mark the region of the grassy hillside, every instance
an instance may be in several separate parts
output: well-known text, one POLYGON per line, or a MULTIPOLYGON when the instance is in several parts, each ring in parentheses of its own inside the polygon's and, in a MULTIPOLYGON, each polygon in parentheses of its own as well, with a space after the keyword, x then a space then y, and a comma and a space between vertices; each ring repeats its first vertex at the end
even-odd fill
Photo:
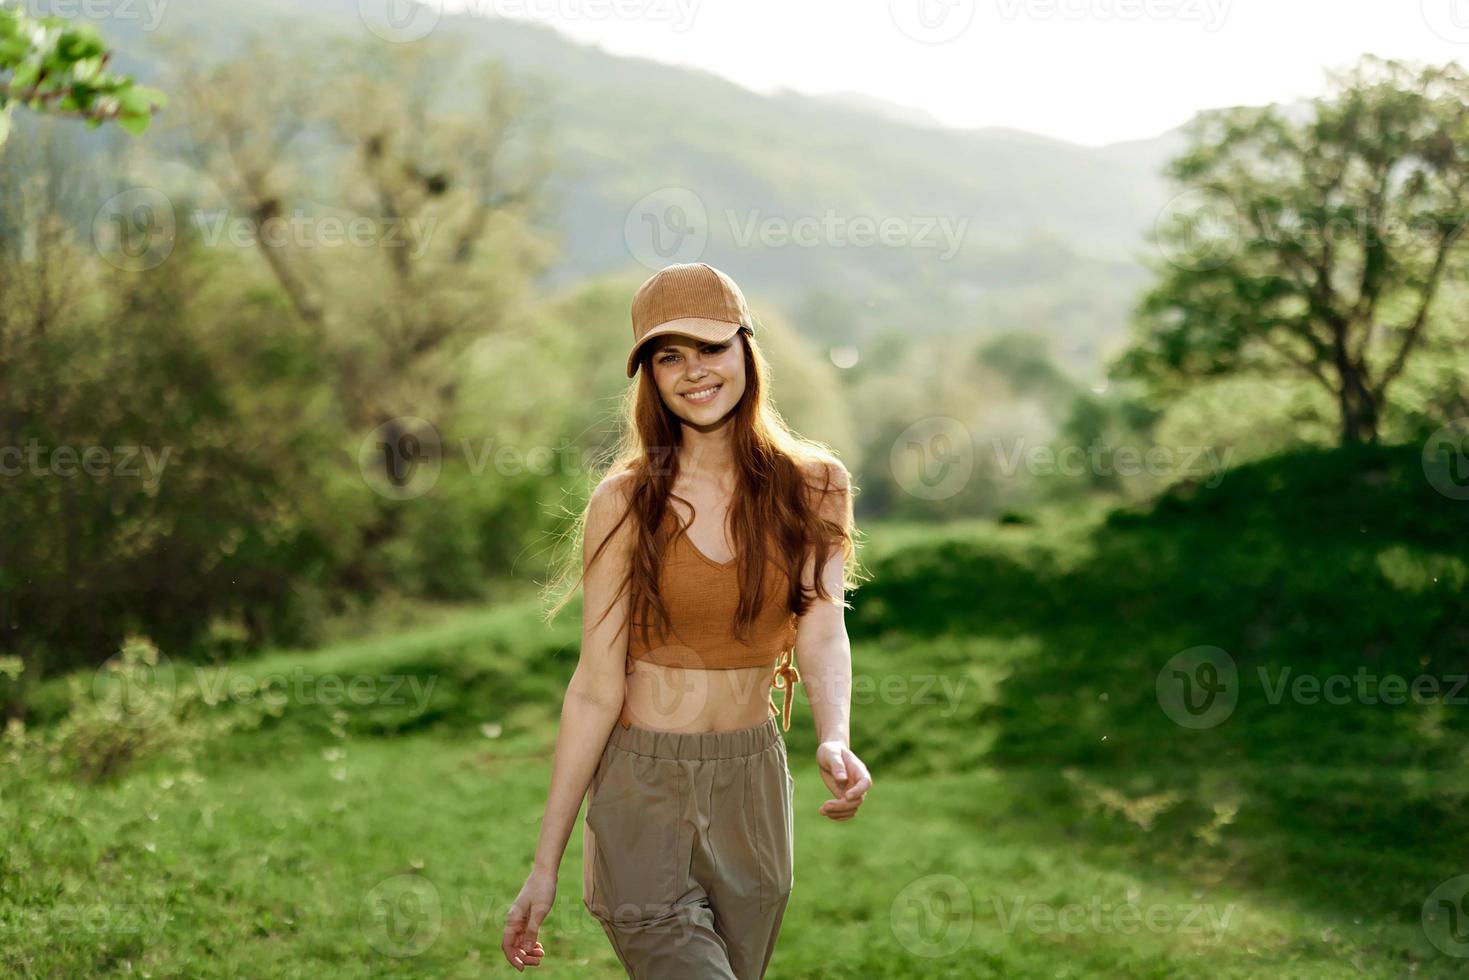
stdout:
MULTIPOLYGON (((796 886, 773 977, 1444 977, 1461 975, 1463 962, 1432 945, 1421 913, 1437 885, 1464 872, 1466 714, 1461 703, 1321 703, 1270 694, 1279 673, 1450 678, 1466 672, 1464 506, 1432 491, 1411 448, 1295 455, 1232 471, 1215 490, 1179 488, 1149 508, 1120 513, 1054 512, 1033 526, 871 527, 873 579, 853 598, 854 742, 877 779, 861 817, 849 825, 822 820, 807 707, 799 703, 789 740, 798 789, 796 886), (1177 652, 1206 644, 1226 651, 1237 669, 1233 711, 1209 727, 1185 727, 1166 711, 1157 678, 1177 652)), ((575 663, 577 612, 545 631, 529 605, 454 614, 412 630, 237 664, 241 677, 412 679, 424 698, 339 706, 295 698, 259 724, 202 744, 192 765, 155 758, 108 786, 42 776, 24 759, 0 772, 0 818, 9 833, 0 882, 0 971, 10 975, 480 976, 498 969, 499 922, 529 866, 544 795, 560 689, 575 663)), ((548 933, 546 975, 619 976, 605 939, 580 906, 580 835, 573 835, 548 933)))

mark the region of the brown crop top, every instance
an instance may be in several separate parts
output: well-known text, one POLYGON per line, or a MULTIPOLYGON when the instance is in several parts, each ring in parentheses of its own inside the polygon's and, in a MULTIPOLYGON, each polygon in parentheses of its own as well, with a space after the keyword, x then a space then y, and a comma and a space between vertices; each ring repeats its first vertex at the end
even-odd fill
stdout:
MULTIPOLYGON (((737 558, 718 564, 701 552, 687 536, 687 527, 679 527, 667 544, 659 572, 660 590, 669 619, 670 636, 649 625, 647 643, 639 624, 631 624, 625 673, 633 672, 633 659, 665 666, 711 669, 729 669, 776 665, 771 688, 785 691, 781 713, 783 730, 788 730, 794 686, 800 679, 793 658, 798 617, 786 606, 788 575, 775 559, 768 559, 764 602, 755 619, 747 642, 734 638, 734 620, 740 593, 737 558)), ((777 713, 772 692, 770 710, 777 713)), ((624 707, 623 724, 629 726, 624 707)))

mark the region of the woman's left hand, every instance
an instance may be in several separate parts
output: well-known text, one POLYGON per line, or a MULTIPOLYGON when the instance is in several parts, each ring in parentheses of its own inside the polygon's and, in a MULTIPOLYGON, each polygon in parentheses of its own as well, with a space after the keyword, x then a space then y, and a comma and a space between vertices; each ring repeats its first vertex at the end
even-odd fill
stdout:
POLYGON ((872 784, 872 780, 866 766, 842 741, 821 742, 816 751, 816 757, 821 775, 830 790, 836 793, 836 798, 828 800, 822 805, 819 812, 836 822, 853 819, 872 784))

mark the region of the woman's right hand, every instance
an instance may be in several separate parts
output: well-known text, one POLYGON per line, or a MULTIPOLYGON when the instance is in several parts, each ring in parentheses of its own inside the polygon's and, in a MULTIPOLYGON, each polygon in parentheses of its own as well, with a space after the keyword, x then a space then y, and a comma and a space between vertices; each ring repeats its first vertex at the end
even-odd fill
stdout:
POLYGON ((545 951, 537 938, 541 925, 553 904, 557 888, 556 878, 554 874, 533 870, 528 877, 517 898, 508 911, 501 949, 509 963, 523 973, 525 966, 539 966, 545 951))

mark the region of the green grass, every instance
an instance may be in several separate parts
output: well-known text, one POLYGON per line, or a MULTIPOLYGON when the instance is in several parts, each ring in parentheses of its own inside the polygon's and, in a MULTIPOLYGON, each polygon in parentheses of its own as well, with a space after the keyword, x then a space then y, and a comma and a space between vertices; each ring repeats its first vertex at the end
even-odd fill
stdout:
MULTIPOLYGON (((869 528, 873 579, 853 598, 854 742, 877 782, 858 820, 842 825, 823 820, 807 709, 800 703, 788 738, 797 785, 796 885, 771 977, 1451 977, 1469 973, 1469 963, 1431 945, 1420 915, 1435 886, 1469 870, 1465 706, 1272 703, 1258 671, 1451 677, 1467 671, 1463 505, 1433 493, 1410 449, 1297 455, 1233 471, 1216 490, 1178 491, 1139 511, 1039 513, 1036 525, 869 528), (1224 648, 1239 668, 1236 708, 1221 725, 1199 730, 1176 725, 1158 704, 1156 678, 1173 653, 1199 644, 1224 648)), ((497 949, 503 914, 529 867, 544 801, 559 693, 574 664, 580 614, 574 605, 550 631, 522 604, 441 614, 424 626, 338 642, 319 651, 281 651, 235 666, 242 676, 416 677, 430 693, 423 712, 409 705, 289 703, 278 717, 206 745, 192 765, 148 759, 111 786, 76 785, 17 768, 1 774, 0 974, 22 976, 475 976, 508 971, 497 949)), ((547 976, 622 976, 603 933, 580 905, 580 826, 568 845, 557 903, 544 933, 547 976)))

